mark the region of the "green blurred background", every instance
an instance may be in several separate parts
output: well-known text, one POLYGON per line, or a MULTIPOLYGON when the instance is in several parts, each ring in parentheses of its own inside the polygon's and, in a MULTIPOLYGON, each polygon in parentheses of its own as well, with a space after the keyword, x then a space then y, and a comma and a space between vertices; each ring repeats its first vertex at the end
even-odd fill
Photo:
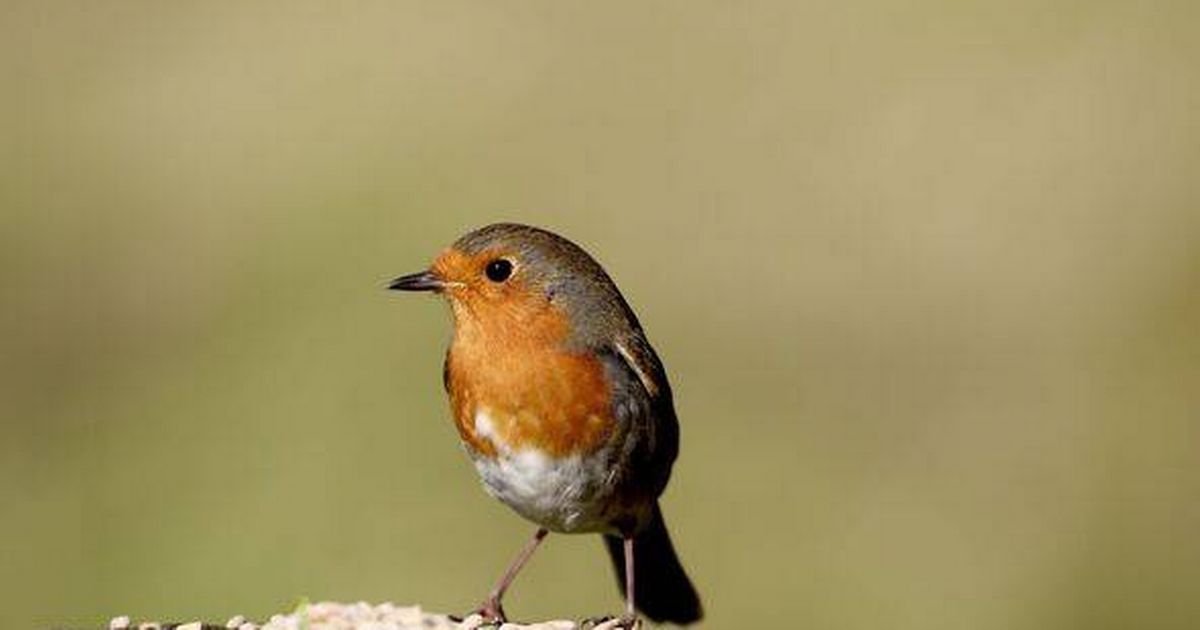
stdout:
MULTIPOLYGON (((438 301, 383 292, 386 279, 420 268, 463 230, 502 219, 539 224, 578 240, 605 264, 636 309, 673 376, 684 445, 664 506, 682 554, 706 598, 711 627, 787 626, 836 629, 1193 628, 1200 626, 1200 17, 1192 2, 644 3, 480 2, 6 2, 0 9, 0 65, 3 69, 0 247, 0 627, 98 626, 115 614, 162 620, 270 615, 300 598, 410 602, 457 612, 477 602, 532 528, 482 493, 452 429, 439 378, 450 319, 438 301)), ((620 600, 598 539, 554 536, 512 591, 508 609, 519 618, 578 616, 619 610, 620 600)))

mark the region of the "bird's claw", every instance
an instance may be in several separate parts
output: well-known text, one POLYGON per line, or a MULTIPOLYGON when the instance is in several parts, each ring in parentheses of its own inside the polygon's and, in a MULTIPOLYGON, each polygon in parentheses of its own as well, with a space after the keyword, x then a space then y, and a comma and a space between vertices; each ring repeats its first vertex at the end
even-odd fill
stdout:
POLYGON ((507 622, 507 617, 503 609, 499 600, 494 598, 489 598, 482 603, 480 607, 474 613, 481 616, 486 623, 501 624, 507 622))
POLYGON ((638 630, 643 626, 640 617, 627 615, 618 616, 606 615, 605 616, 593 617, 582 620, 580 627, 584 630, 638 630))

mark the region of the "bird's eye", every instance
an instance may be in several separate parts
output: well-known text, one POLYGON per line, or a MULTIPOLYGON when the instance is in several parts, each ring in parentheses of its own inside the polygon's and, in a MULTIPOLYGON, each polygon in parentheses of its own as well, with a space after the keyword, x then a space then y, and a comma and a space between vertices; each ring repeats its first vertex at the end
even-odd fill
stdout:
POLYGON ((513 270, 513 264, 508 260, 501 258, 492 261, 488 263, 485 269, 485 273, 488 279, 497 283, 503 282, 510 277, 513 270))

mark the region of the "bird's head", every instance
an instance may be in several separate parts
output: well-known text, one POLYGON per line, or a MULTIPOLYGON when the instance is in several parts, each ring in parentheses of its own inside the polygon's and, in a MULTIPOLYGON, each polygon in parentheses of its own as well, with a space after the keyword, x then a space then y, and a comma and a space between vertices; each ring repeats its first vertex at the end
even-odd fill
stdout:
POLYGON ((442 294, 452 306, 457 330, 503 331, 507 334, 522 334, 591 336, 597 327, 611 326, 632 316, 613 283, 597 262, 577 245, 553 233, 526 225, 502 223, 487 226, 463 235, 436 258, 428 270, 399 277, 387 285, 390 289, 406 291, 430 291, 442 294))

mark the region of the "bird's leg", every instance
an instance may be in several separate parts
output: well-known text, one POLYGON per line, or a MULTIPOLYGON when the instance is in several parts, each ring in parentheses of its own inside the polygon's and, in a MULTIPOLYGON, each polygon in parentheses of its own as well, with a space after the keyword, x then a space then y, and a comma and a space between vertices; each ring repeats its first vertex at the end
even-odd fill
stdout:
POLYGON ((634 541, 632 536, 623 536, 624 562, 624 574, 626 601, 625 613, 619 617, 607 615, 598 617, 590 617, 581 622, 582 628, 594 628, 602 626, 628 630, 640 628, 642 624, 636 614, 635 592, 634 541))
POLYGON ((626 593, 626 608, 624 620, 631 627, 635 627, 637 619, 635 609, 635 578, 634 555, 634 538, 627 535, 624 539, 625 575, 626 593))
POLYGON ((485 601, 478 612, 488 621, 496 621, 503 622, 507 620, 501 605, 501 601, 506 591, 513 581, 520 570, 532 555, 549 532, 544 528, 538 528, 531 539, 525 545, 521 551, 510 564, 485 601))

